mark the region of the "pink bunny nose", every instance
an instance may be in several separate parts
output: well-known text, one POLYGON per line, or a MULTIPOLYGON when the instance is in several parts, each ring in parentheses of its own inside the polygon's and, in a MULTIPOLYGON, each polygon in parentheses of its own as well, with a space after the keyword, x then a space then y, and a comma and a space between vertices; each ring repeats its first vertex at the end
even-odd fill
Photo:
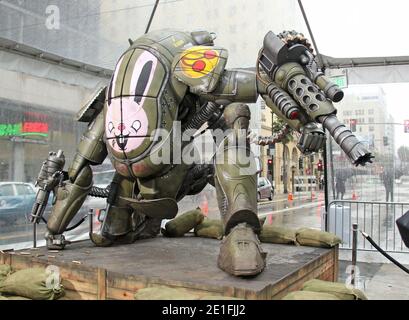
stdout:
POLYGON ((123 123, 120 123, 118 126, 118 130, 122 131, 125 130, 126 127, 125 126, 123 123))

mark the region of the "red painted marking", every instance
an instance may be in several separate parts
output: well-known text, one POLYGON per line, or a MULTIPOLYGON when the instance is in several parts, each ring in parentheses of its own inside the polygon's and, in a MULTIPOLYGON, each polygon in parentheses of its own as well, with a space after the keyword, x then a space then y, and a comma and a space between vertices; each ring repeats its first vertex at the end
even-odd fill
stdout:
POLYGON ((122 131, 125 130, 126 127, 125 126, 123 123, 120 123, 118 126, 118 130, 122 131))
POLYGON ((204 53, 204 57, 207 59, 214 59, 216 57, 216 53, 213 51, 209 50, 204 53))
POLYGON ((292 120, 297 119, 299 114, 298 113, 297 111, 293 111, 290 115, 290 119, 292 120))
POLYGON ((197 72, 199 72, 203 71, 206 67, 206 63, 202 60, 198 60, 192 65, 192 69, 197 72))

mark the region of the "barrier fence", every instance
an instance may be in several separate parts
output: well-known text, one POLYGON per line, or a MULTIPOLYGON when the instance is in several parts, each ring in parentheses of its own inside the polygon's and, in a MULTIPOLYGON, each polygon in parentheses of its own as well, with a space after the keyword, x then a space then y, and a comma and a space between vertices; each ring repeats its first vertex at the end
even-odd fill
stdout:
MULTIPOLYGON (((328 208, 322 217, 322 226, 326 231, 337 234, 343 241, 339 248, 348 249, 352 249, 352 226, 354 223, 358 224, 358 229, 363 231, 370 235, 373 240, 385 251, 390 252, 409 253, 409 249, 404 245, 395 221, 409 210, 409 203, 397 202, 375 202, 342 200, 333 200, 328 204, 328 208)), ((360 235, 357 241, 357 250, 373 251, 377 250, 360 235)))

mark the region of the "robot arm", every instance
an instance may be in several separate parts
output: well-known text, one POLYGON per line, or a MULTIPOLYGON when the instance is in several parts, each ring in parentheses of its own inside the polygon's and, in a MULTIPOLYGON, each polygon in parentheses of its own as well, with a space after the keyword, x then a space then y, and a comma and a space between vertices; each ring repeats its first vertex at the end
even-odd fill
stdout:
POLYGON ((302 133, 299 143, 300 151, 315 151, 323 146, 322 131, 317 124, 328 130, 333 138, 350 159, 355 166, 364 165, 368 162, 372 162, 373 156, 366 148, 345 125, 341 124, 336 116, 337 111, 331 102, 339 102, 343 97, 343 92, 334 84, 329 81, 319 70, 315 62, 314 57, 304 38, 295 32, 280 34, 281 38, 270 31, 265 37, 264 44, 259 56, 257 67, 257 80, 258 90, 266 99, 267 104, 280 116, 294 128, 302 133), (260 65, 263 73, 258 70, 260 65))
POLYGON ((52 211, 47 223, 47 228, 48 232, 46 238, 48 247, 58 249, 64 248, 66 242, 63 235, 71 221, 81 207, 92 188, 92 171, 90 166, 101 164, 107 156, 107 151, 105 143, 103 140, 104 132, 104 119, 102 111, 105 93, 105 89, 101 89, 93 98, 79 113, 78 120, 84 122, 89 122, 87 131, 83 134, 76 153, 68 171, 68 175, 66 180, 61 182, 56 191, 52 207, 52 211))

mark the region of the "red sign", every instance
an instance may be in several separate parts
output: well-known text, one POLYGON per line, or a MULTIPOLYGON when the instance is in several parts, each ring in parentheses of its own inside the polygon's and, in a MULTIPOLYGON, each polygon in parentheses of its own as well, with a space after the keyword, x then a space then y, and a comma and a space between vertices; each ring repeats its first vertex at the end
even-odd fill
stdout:
POLYGON ((48 123, 40 122, 23 122, 22 131, 22 133, 40 133, 47 134, 48 132, 48 123))

